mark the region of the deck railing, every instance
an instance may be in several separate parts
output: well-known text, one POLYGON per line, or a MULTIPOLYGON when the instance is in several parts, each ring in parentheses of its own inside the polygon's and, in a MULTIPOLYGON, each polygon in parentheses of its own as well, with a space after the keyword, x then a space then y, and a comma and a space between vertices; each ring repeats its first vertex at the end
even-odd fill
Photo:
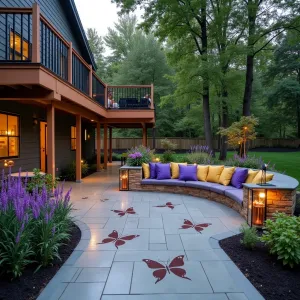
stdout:
POLYGON ((120 109, 153 109, 154 105, 153 104, 153 85, 133 85, 129 86, 107 86, 107 107, 113 109, 117 108, 120 109))
POLYGON ((69 45, 64 39, 64 38, 58 35, 55 30, 49 22, 41 15, 40 22, 40 58, 42 64, 64 80, 68 81, 68 57, 69 45))
POLYGON ((100 105, 106 108, 133 109, 154 109, 153 98, 153 85, 119 86, 108 86, 104 83, 100 79, 93 70, 91 65, 88 64, 72 46, 72 42, 66 40, 60 33, 40 12, 39 6, 35 3, 32 8, 0 8, 0 62, 8 62, 21 63, 25 62, 40 63, 45 67, 63 80, 71 84, 80 91, 91 98, 100 105), (114 101, 112 102, 111 95, 114 101))

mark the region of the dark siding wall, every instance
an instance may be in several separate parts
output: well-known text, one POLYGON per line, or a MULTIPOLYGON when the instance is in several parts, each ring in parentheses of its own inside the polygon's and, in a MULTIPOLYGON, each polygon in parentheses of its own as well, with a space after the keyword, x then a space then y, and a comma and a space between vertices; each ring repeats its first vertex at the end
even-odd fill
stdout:
MULTIPOLYGON (((10 101, 0 101, 0 111, 2 112, 18 114, 20 117, 20 154, 19 158, 13 159, 15 165, 12 170, 13 172, 17 172, 21 166, 22 171, 31 171, 35 168, 40 168, 40 142, 39 125, 33 125, 33 118, 34 114, 38 119, 45 119, 45 110, 40 108, 22 104, 10 101)), ((0 164, 0 170, 3 166, 3 160, 0 164)))
MULTIPOLYGON (((55 27, 64 37, 67 41, 72 41, 74 48, 82 55, 77 36, 72 32, 72 27, 64 10, 61 4, 61 0, 37 0, 38 3, 43 14, 55 27)), ((0 7, 32 7, 32 4, 36 1, 32 0, 0 0, 0 7)), ((5 19, 3 15, 0 15, 0 60, 3 60, 5 57, 5 19)), ((20 33, 20 17, 16 18, 17 25, 16 30, 20 33)), ((23 31, 27 40, 27 34, 28 30, 27 26, 24 26, 23 31)), ((9 22, 12 23, 12 18, 10 15, 9 22)))
MULTIPOLYGON (((40 136, 39 125, 33 125, 33 116, 37 117, 40 121, 46 121, 46 109, 35 106, 23 104, 11 101, 0 101, 0 112, 16 114, 20 116, 20 154, 19 158, 12 159, 15 163, 12 172, 17 172, 21 166, 22 171, 31 171, 35 168, 40 168, 40 136)), ((76 120, 75 116, 61 111, 56 110, 55 115, 55 143, 56 165, 57 170, 56 175, 60 175, 62 169, 76 160, 76 151, 71 151, 71 126, 76 126, 76 120)), ((95 151, 95 141, 94 128, 88 123, 82 123, 82 158, 88 160, 93 158, 95 151), (84 141, 84 129, 87 129, 91 139, 84 141)), ((3 160, 0 159, 0 171, 3 167, 3 160)))
POLYGON ((91 161, 95 156, 95 128, 91 125, 93 124, 89 123, 82 122, 82 157, 84 160, 91 161), (84 132, 86 128, 87 132, 87 134, 91 137, 85 141, 85 136, 84 132))
POLYGON ((56 110, 55 117, 55 133, 56 139, 55 143, 56 159, 56 168, 58 168, 57 174, 59 175, 62 169, 68 165, 75 161, 76 155, 76 151, 71 151, 71 126, 76 126, 76 121, 75 116, 56 110))

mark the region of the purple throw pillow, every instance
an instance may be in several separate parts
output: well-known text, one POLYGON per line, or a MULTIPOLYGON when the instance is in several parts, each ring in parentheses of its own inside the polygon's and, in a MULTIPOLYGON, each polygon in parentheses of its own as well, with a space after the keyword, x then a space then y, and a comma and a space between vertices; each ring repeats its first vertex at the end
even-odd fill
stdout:
POLYGON ((231 185, 239 189, 241 189, 243 187, 242 183, 245 183, 246 180, 248 175, 248 169, 244 168, 236 168, 236 169, 231 179, 231 185))
POLYGON ((160 163, 149 163, 150 171, 150 179, 155 179, 157 178, 156 165, 160 163))
POLYGON ((179 180, 186 181, 197 181, 197 165, 189 165, 187 166, 183 165, 179 165, 179 180))
POLYGON ((171 171, 170 164, 164 164, 160 163, 162 164, 156 164, 156 168, 157 178, 159 180, 167 179, 171 179, 171 171))

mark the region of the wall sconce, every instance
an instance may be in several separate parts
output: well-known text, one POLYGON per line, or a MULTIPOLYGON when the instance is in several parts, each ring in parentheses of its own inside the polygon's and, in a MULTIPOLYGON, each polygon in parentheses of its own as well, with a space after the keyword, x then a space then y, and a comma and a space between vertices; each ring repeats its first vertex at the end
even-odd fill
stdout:
POLYGON ((7 167, 5 168, 9 167, 13 167, 14 165, 14 161, 10 160, 4 160, 4 167, 7 167))
POLYGON ((127 169, 120 169, 119 174, 119 190, 122 191, 128 191, 129 189, 129 170, 127 169))
POLYGON ((85 163, 84 162, 83 158, 81 161, 81 164, 85 163))
POLYGON ((266 210, 267 200, 267 190, 257 189, 251 189, 250 191, 249 189, 248 208, 248 214, 247 219, 248 225, 252 227, 254 226, 260 228, 262 228, 266 219, 266 215, 267 209, 266 210))
POLYGON ((33 114, 33 126, 36 127, 34 126, 38 125, 38 119, 36 115, 37 114, 33 114))

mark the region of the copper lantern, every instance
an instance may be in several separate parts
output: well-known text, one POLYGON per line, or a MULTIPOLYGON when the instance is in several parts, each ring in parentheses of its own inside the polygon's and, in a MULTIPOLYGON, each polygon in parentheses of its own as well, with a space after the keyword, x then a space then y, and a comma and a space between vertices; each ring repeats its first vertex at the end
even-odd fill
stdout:
POLYGON ((129 189, 129 170, 127 169, 120 169, 119 174, 119 190, 122 191, 128 191, 129 189))
POLYGON ((252 227, 253 226, 260 228, 262 228, 266 219, 267 205, 267 190, 263 189, 251 189, 249 190, 248 201, 248 214, 247 219, 248 225, 252 227))

